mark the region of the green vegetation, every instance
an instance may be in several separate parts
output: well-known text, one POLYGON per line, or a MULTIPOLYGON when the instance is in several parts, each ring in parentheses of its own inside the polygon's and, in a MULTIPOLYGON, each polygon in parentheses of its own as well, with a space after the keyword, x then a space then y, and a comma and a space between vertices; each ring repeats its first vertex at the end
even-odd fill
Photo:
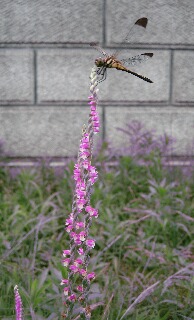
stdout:
MULTIPOLYGON (((96 241, 96 246, 92 253, 90 267, 97 275, 95 280, 92 284, 90 297, 92 312, 92 319, 98 320, 119 320, 140 294, 144 291, 140 299, 123 319, 140 320, 151 319, 155 320, 194 319, 194 293, 193 289, 194 279, 194 240, 192 232, 194 228, 194 177, 192 173, 187 177, 178 169, 168 171, 161 163, 160 154, 152 152, 148 157, 150 161, 148 165, 141 165, 132 157, 124 156, 117 160, 114 166, 105 169, 102 153, 96 161, 96 165, 99 171, 99 179, 95 186, 91 204, 99 209, 99 218, 95 220, 91 230, 91 235, 96 241), (155 284, 154 290, 146 292, 145 289, 155 284)), ((66 276, 66 270, 61 264, 63 250, 68 248, 68 236, 64 230, 66 218, 71 211, 71 206, 73 190, 73 164, 71 163, 60 175, 56 175, 53 169, 45 165, 38 169, 29 170, 23 170, 15 177, 11 177, 10 172, 4 168, 0 168, 0 252, 1 256, 0 273, 0 319, 15 319, 13 287, 17 284, 23 301, 25 319, 61 319, 62 307, 62 288, 60 284, 61 278, 66 276)))

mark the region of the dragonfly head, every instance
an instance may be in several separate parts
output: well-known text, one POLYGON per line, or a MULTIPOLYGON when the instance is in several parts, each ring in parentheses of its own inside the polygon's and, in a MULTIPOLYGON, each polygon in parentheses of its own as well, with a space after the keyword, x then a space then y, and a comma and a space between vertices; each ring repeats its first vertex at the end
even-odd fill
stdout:
POLYGON ((98 67, 102 67, 104 64, 104 58, 103 60, 100 56, 100 58, 97 58, 95 61, 96 66, 98 67))

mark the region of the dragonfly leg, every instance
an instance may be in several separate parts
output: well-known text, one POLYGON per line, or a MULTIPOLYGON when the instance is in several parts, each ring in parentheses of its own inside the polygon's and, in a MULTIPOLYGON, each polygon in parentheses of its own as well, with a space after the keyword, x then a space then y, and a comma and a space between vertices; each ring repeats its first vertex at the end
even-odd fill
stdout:
POLYGON ((98 78, 97 82, 99 83, 105 80, 106 78, 106 67, 102 66, 104 67, 100 67, 97 71, 98 78))
POLYGON ((106 67, 103 74, 103 78, 102 80, 103 82, 106 78, 107 74, 107 70, 106 67))

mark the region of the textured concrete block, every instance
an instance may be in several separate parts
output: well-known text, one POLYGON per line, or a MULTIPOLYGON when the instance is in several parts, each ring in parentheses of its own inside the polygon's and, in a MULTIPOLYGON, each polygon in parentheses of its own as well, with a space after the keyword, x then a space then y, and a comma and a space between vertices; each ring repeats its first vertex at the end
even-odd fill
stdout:
POLYGON ((43 156, 56 157, 77 155, 83 124, 87 124, 89 111, 89 107, 48 107, 17 107, 13 108, 9 107, 4 107, 0 108, 0 137, 5 143, 6 150, 11 156, 20 157, 34 157, 43 156))
POLYGON ((140 36, 135 32, 131 39, 131 42, 139 43, 162 44, 194 44, 194 38, 193 18, 194 10, 194 1, 192 0, 183 1, 165 0, 157 0, 153 1, 147 0, 142 1, 124 0, 116 1, 118 0, 107 0, 107 39, 109 44, 118 44, 124 38, 125 34, 135 22, 138 19, 144 16, 149 19, 147 30, 144 36, 140 31, 140 36))
POLYGON ((165 133, 171 136, 176 139, 175 148, 173 152, 170 152, 170 154, 179 155, 194 155, 194 110, 191 108, 180 108, 164 107, 160 108, 156 107, 133 108, 127 107, 106 107, 106 115, 105 119, 106 131, 106 138, 111 141, 112 141, 115 147, 128 146, 129 144, 129 139, 127 135, 122 132, 117 130, 117 128, 126 128, 127 124, 134 120, 139 121, 144 124, 147 129, 155 129, 157 134, 162 135, 165 133))
POLYGON ((82 42, 101 41, 102 35, 102 21, 101 17, 102 13, 102 0, 95 1, 95 0, 70 1, 52 0, 13 0, 0 1, 0 42, 4 42, 41 43, 64 43, 69 42, 73 43, 78 42, 82 42))
POLYGON ((194 103, 194 50, 189 50, 191 51, 175 51, 174 55, 173 74, 173 102, 176 103, 194 103))
POLYGON ((34 82, 33 59, 33 52, 29 50, 18 50, 2 49, 0 52, 0 104, 20 104, 33 103, 34 97, 34 82))
POLYGON ((51 50, 42 50, 38 52, 38 62, 37 66, 38 70, 38 102, 45 103, 51 102, 62 103, 65 101, 87 100, 89 89, 90 82, 89 78, 92 68, 94 64, 94 60, 96 56, 96 51, 93 49, 86 50, 76 49, 65 50, 61 49, 54 50, 50 49, 51 50))
MULTIPOLYGON (((86 100, 89 86, 89 77, 95 58, 99 56, 95 50, 67 50, 59 49, 47 51, 45 50, 38 52, 38 101, 42 103, 54 102, 59 103, 66 101, 86 100)), ((132 69, 147 77, 151 78, 154 83, 150 84, 132 75, 117 70, 109 69, 106 81, 99 84, 100 91, 99 96, 100 100, 117 101, 129 101, 133 102, 144 101, 167 101, 169 97, 169 65, 170 55, 168 51, 154 51, 154 57, 148 61, 142 64, 138 67, 132 69)), ((126 56, 137 54, 137 51, 131 50, 126 56)))

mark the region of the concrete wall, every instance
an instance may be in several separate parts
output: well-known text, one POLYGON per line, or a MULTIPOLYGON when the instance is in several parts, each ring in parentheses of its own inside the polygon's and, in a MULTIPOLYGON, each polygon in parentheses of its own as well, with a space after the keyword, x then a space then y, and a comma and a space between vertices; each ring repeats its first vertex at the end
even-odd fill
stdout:
POLYGON ((173 135, 177 140, 176 155, 193 154, 194 150, 190 147, 194 138, 194 4, 194 0, 79 0, 0 0, 0 138, 6 142, 6 150, 16 157, 57 156, 68 156, 77 153, 82 125, 87 122, 88 109, 87 104, 87 98, 89 91, 89 75, 95 59, 100 54, 88 45, 93 41, 98 42, 108 50, 117 48, 124 35, 138 18, 145 16, 149 19, 148 26, 145 34, 132 38, 132 43, 127 46, 128 52, 122 48, 124 56, 131 56, 136 53, 153 52, 154 56, 151 60, 133 69, 153 80, 154 84, 147 83, 135 77, 116 70, 109 70, 107 80, 99 85, 100 111, 102 122, 101 134, 116 145, 124 143, 126 138, 115 128, 122 127, 133 119, 143 121, 148 128, 155 128, 159 134, 166 132, 173 135))

